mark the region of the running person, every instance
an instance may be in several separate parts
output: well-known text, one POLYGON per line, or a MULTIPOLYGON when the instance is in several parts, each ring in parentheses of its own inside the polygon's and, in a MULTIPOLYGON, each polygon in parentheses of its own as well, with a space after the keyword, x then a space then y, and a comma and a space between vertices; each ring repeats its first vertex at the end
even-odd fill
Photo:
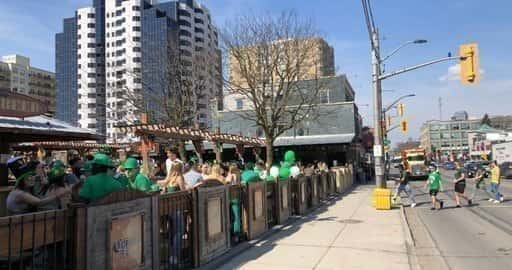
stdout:
POLYGON ((454 183, 455 198, 456 202, 456 207, 459 208, 461 207, 460 202, 460 196, 468 201, 468 205, 472 205, 472 200, 470 199, 464 194, 466 185, 465 173, 464 168, 462 168, 459 162, 456 162, 456 168, 454 183))
POLYGON ((499 168, 496 161, 493 161, 491 165, 491 180, 490 193, 494 194, 496 198, 490 198, 489 201, 495 203, 499 203, 504 201, 504 197, 503 196, 499 191, 500 179, 501 177, 499 168))
POLYGON ((444 202, 441 200, 437 198, 437 196, 438 192, 443 190, 442 184, 442 180, 439 172, 436 166, 433 166, 430 173, 429 174, 428 179, 425 185, 425 190, 428 186, 429 193, 431 197, 432 205, 431 210, 435 210, 436 208, 436 202, 438 202, 440 206, 439 210, 443 208, 444 202))
POLYGON ((411 172, 410 174, 410 168, 407 162, 402 163, 400 166, 401 175, 399 179, 400 183, 398 185, 396 189, 395 194, 393 197, 393 201, 396 201, 397 197, 400 196, 401 192, 403 191, 407 194, 409 199, 411 202, 411 206, 413 209, 416 205, 416 201, 415 201, 413 192, 409 184, 411 172))

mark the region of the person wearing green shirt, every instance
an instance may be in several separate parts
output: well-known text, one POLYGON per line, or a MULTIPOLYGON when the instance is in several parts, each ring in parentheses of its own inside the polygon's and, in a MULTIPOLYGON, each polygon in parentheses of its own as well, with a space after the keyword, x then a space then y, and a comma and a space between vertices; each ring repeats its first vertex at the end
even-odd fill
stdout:
POLYGON ((438 170, 436 166, 432 166, 425 187, 426 189, 428 186, 429 193, 431 197, 432 203, 431 211, 436 209, 436 202, 438 202, 440 206, 439 210, 443 208, 444 202, 441 200, 437 198, 437 196, 438 192, 443 190, 442 185, 442 181, 439 170, 438 170))
POLYGON ((136 159, 132 157, 128 157, 124 162, 123 167, 126 173, 127 178, 127 182, 126 184, 128 189, 134 190, 138 190, 146 192, 153 191, 154 189, 153 184, 150 179, 140 172, 140 167, 136 159))
POLYGON ((115 167, 111 159, 107 155, 102 153, 99 153, 94 156, 92 163, 92 175, 86 178, 84 183, 79 193, 80 197, 90 202, 92 201, 96 201, 115 191, 122 190, 123 188, 122 184, 115 180, 112 176, 112 171, 115 167))

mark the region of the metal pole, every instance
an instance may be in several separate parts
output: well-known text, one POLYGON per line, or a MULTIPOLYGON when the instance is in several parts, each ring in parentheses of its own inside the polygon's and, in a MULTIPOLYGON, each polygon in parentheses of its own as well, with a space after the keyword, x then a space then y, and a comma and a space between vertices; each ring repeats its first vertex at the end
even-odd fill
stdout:
POLYGON ((374 154, 375 170, 376 188, 386 188, 386 182, 384 178, 383 158, 382 123, 382 105, 381 94, 380 71, 380 59, 378 32, 376 29, 372 33, 372 40, 374 45, 372 48, 372 67, 373 65, 372 74, 373 89, 374 99, 374 146, 374 154))

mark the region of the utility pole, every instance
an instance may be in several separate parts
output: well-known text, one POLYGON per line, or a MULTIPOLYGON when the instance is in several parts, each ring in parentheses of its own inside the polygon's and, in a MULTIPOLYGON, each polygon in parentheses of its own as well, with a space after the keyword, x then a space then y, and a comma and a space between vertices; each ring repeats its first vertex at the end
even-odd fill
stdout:
POLYGON ((377 188, 386 188, 386 182, 384 178, 384 170, 383 147, 382 111, 381 81, 379 77, 381 75, 380 66, 381 61, 380 58, 380 51, 378 33, 377 29, 373 29, 371 35, 373 44, 371 53, 372 55, 372 77, 373 91, 374 99, 373 97, 374 117, 374 154, 375 170, 376 184, 377 188))

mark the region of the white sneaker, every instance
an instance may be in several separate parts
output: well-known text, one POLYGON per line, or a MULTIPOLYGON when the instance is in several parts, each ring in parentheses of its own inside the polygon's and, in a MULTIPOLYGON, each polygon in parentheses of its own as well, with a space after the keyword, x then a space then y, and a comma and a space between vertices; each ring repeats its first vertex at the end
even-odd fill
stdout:
POLYGON ((411 205, 411 209, 412 208, 416 207, 416 203, 412 203, 411 205))
POLYGON ((500 197, 500 202, 504 202, 504 197, 502 197, 504 196, 500 197))
POLYGON ((500 202, 501 201, 494 200, 493 203, 495 204, 499 204, 500 202))
POLYGON ((487 201, 492 202, 495 200, 491 198, 487 201))

